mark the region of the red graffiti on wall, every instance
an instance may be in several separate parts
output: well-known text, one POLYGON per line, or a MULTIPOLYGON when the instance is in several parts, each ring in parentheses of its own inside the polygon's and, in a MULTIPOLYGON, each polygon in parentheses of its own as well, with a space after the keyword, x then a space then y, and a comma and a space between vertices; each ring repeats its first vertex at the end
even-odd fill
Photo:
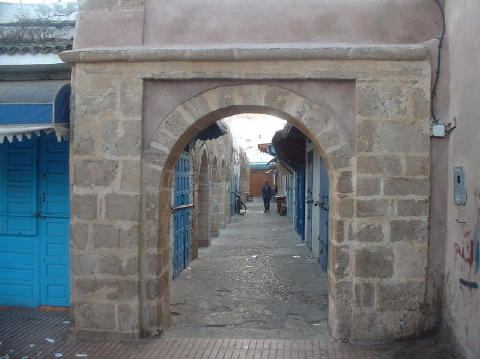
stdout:
MULTIPOLYGON (((467 251, 465 251, 465 247, 462 242, 462 246, 461 246, 457 243, 454 244, 455 251, 459 256, 463 258, 465 262, 469 264, 470 266, 473 264, 474 260, 474 241, 470 239, 471 240, 467 240, 467 251)), ((471 230, 467 231, 463 234, 465 239, 469 238, 471 235, 471 230)))

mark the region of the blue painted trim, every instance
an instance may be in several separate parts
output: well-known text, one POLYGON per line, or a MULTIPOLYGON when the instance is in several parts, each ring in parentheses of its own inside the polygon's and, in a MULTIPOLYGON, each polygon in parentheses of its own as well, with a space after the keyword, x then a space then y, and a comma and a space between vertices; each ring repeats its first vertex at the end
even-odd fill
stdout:
POLYGON ((463 279, 460 279, 460 284, 462 284, 462 285, 472 289, 479 289, 479 284, 475 282, 467 281, 463 279))
POLYGON ((268 163, 251 163, 250 165, 250 169, 266 169, 266 170, 270 167, 266 164, 268 163))
POLYGON ((0 104, 0 124, 8 125, 23 124, 53 124, 52 104, 8 104, 6 105, 0 104))
POLYGON ((70 95, 71 91, 70 84, 64 84, 51 100, 44 103, 0 103, 0 125, 31 124, 62 124, 69 123, 70 113, 70 95))

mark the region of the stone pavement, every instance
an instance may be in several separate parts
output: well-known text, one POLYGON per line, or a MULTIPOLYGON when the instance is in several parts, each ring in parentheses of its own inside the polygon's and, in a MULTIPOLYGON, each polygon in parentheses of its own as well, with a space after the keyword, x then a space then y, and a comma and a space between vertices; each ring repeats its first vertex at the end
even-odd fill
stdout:
POLYGON ((247 203, 248 209, 246 216, 234 216, 227 229, 221 230, 219 237, 213 239, 211 247, 199 249, 199 258, 191 263, 189 268, 173 281, 171 299, 173 327, 167 335, 171 337, 284 339, 309 339, 328 338, 327 324, 328 312, 328 284, 327 277, 295 231, 287 218, 278 215, 273 204, 270 213, 263 213, 263 202, 257 198, 254 202, 247 203))

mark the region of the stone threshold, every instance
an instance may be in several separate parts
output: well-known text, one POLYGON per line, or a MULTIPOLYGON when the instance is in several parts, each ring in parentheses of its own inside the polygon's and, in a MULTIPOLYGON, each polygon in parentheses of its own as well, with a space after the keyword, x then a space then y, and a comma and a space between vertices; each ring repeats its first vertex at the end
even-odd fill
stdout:
POLYGON ((371 60, 394 61, 419 61, 429 59, 429 48, 424 44, 393 44, 371 45, 335 44, 259 44, 257 45, 234 45, 223 47, 199 47, 189 46, 167 47, 138 46, 132 47, 122 47, 88 48, 66 51, 59 54, 62 60, 69 63, 116 62, 147 62, 170 61, 266 61, 289 60, 293 61, 304 60, 371 60))

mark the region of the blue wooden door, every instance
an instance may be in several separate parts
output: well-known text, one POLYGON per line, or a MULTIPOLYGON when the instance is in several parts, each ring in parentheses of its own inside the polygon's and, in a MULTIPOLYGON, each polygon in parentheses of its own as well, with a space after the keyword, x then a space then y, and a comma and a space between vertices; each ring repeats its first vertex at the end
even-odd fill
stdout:
POLYGON ((313 201, 314 203, 313 196, 313 151, 309 151, 307 154, 307 162, 306 195, 306 243, 308 248, 312 250, 312 217, 313 201))
MULTIPOLYGON (((176 278, 188 265, 190 257, 190 207, 175 209, 174 214, 174 231, 173 278, 176 278)), ((175 170, 174 195, 174 207, 180 207, 190 204, 190 168, 189 153, 184 151, 176 164, 175 170)))
POLYGON ((305 225, 305 173, 304 169, 298 169, 296 172, 296 207, 297 205, 296 228, 297 232, 301 237, 304 241, 305 225))
POLYGON ((33 307, 39 306, 39 247, 37 227, 38 218, 37 197, 37 138, 33 136, 32 140, 25 140, 21 142, 16 140, 12 143, 6 142, 0 145, 0 254, 0 305, 11 305, 33 307))
POLYGON ((320 235, 319 240, 320 244, 319 255, 319 259, 321 267, 324 271, 327 271, 328 263, 328 236, 329 214, 329 177, 323 160, 321 158, 320 163, 320 232, 319 230, 320 235))
POLYGON ((69 203, 68 142, 64 141, 58 142, 55 135, 51 134, 40 138, 39 173, 39 198, 40 260, 40 299, 42 305, 55 306, 69 306, 69 300, 69 221, 69 203))
POLYGON ((0 145, 0 305, 6 305, 36 307, 40 305, 69 306, 69 268, 68 251, 69 247, 68 180, 68 142, 58 143, 54 135, 42 136, 0 145))

